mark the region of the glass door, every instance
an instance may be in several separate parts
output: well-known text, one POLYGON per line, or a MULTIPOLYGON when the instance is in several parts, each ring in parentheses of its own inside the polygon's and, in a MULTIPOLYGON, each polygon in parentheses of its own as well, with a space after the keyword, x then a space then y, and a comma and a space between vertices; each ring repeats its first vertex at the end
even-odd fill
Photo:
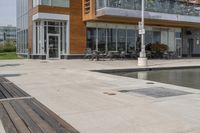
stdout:
POLYGON ((48 38, 48 58, 51 59, 59 59, 60 57, 59 43, 60 45, 59 41, 60 43, 59 39, 60 41, 59 36, 59 35, 49 35, 48 38))

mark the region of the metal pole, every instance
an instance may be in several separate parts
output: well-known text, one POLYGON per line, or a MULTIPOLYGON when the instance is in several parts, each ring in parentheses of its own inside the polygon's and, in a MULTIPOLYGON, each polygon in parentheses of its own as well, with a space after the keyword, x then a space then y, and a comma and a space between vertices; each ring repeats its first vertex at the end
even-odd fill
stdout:
POLYGON ((144 32, 142 32, 141 37, 141 47, 140 58, 146 58, 146 55, 144 41, 144 36, 145 32, 144 27, 144 0, 142 0, 142 7, 141 11, 142 9, 141 16, 141 27, 144 32))
POLYGON ((146 1, 142 0, 142 3, 141 8, 142 6, 141 13, 141 24, 139 24, 140 28, 139 30, 139 34, 141 34, 141 48, 140 57, 138 59, 138 66, 145 67, 149 66, 148 65, 148 61, 146 57, 146 54, 144 40, 145 31, 144 26, 144 2, 146 1))

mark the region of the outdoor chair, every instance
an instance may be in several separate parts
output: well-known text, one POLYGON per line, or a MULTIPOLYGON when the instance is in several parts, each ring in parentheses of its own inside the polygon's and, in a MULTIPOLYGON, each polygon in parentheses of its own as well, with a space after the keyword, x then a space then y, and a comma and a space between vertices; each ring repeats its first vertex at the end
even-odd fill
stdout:
POLYGON ((166 52, 164 52, 163 57, 163 58, 168 59, 176 59, 177 57, 176 52, 170 51, 166 52))
POLYGON ((152 56, 151 51, 146 51, 146 57, 150 59, 152 58, 152 56))
POLYGON ((99 61, 100 55, 99 57, 100 53, 100 52, 95 50, 95 51, 92 52, 92 55, 91 60, 97 59, 95 60, 99 61))
POLYGON ((126 52, 125 51, 121 51, 119 56, 120 56, 121 59, 125 59, 126 57, 126 52))
POLYGON ((167 51, 163 53, 163 58, 165 59, 169 59, 170 58, 169 53, 168 51, 167 51))
POLYGON ((109 51, 106 56, 108 58, 111 60, 113 60, 114 56, 114 53, 110 51, 109 51))
POLYGON ((135 60, 138 56, 136 52, 137 51, 132 51, 130 54, 131 59, 132 58, 135 58, 135 60))
POLYGON ((84 59, 91 59, 92 55, 92 50, 89 48, 87 48, 85 52, 84 59))
POLYGON ((106 55, 104 51, 100 51, 99 54, 99 58, 103 60, 105 59, 106 55))
POLYGON ((176 59, 177 58, 176 53, 176 52, 171 51, 167 53, 169 53, 169 58, 172 59, 176 59))

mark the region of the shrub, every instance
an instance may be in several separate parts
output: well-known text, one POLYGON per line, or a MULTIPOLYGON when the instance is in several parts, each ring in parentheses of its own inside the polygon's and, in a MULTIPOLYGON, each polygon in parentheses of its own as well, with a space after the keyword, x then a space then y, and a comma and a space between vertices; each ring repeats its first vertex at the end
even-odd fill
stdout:
POLYGON ((163 53, 168 50, 168 46, 164 44, 158 43, 154 43, 156 44, 152 44, 151 47, 151 51, 155 51, 158 52, 163 53))
POLYGON ((6 41, 4 44, 0 45, 0 52, 16 52, 16 46, 15 42, 11 41, 6 41))

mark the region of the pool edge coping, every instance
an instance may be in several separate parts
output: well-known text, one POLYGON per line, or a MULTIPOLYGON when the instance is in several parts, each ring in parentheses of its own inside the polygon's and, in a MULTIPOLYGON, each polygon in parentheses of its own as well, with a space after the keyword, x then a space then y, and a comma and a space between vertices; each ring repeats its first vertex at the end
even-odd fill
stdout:
POLYGON ((196 66, 179 66, 163 67, 151 67, 135 68, 126 68, 112 69, 108 69, 92 70, 88 70, 92 72, 93 72, 108 73, 106 74, 116 73, 120 71, 121 72, 131 72, 129 71, 133 72, 146 71, 153 71, 162 70, 166 70, 181 69, 192 69, 192 68, 196 69, 200 68, 200 65, 196 66))

